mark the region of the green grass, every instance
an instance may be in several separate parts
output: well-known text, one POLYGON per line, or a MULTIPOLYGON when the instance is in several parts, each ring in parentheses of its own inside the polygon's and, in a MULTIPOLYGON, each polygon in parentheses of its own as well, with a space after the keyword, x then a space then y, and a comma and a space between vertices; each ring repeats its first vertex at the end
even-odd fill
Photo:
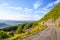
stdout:
POLYGON ((9 40, 18 39, 16 38, 21 39, 23 39, 33 35, 37 33, 42 31, 48 27, 43 25, 37 25, 39 26, 35 26, 34 28, 30 28, 32 29, 28 32, 18 34, 14 34, 16 35, 10 38, 9 39, 9 40))
POLYGON ((21 40, 24 38, 31 36, 39 32, 43 31, 44 29, 46 29, 47 27, 46 25, 41 25, 41 24, 39 24, 39 22, 45 21, 49 19, 54 19, 54 21, 60 17, 60 3, 57 5, 40 20, 36 22, 32 22, 32 23, 20 24, 17 27, 15 26, 13 27, 6 28, 1 30, 5 30, 4 32, 3 31, 2 32, 0 32, 0 37, 3 39, 3 37, 2 36, 4 36, 5 35, 6 36, 8 34, 11 37, 7 38, 8 40, 17 40, 18 39, 21 40), (29 31, 26 30, 30 29, 29 31), (7 32, 6 34, 5 32, 7 32), (2 35, 3 32, 3 35, 2 35), (16 29, 16 28, 18 28, 16 29))
POLYGON ((49 19, 54 19, 54 21, 60 17, 60 3, 57 5, 49 12, 40 20, 39 21, 39 22, 48 20, 49 19))

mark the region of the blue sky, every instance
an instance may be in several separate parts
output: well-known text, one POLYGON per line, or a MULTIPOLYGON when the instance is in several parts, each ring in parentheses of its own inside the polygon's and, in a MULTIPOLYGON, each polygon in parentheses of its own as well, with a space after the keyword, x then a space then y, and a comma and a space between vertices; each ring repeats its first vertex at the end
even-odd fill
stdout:
POLYGON ((60 0, 0 0, 0 19, 9 20, 38 20, 42 17, 49 11, 57 4, 60 2, 60 0))

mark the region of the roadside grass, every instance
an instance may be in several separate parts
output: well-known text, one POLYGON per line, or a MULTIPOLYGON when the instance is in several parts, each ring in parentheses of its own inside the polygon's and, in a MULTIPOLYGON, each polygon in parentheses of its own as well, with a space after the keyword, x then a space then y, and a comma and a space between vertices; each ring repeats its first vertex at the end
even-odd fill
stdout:
POLYGON ((33 28, 28 32, 17 34, 13 34, 15 35, 8 39, 10 40, 14 40, 18 39, 21 40, 28 37, 33 35, 37 33, 42 31, 47 28, 47 26, 43 26, 37 25, 39 26, 36 26, 33 28))

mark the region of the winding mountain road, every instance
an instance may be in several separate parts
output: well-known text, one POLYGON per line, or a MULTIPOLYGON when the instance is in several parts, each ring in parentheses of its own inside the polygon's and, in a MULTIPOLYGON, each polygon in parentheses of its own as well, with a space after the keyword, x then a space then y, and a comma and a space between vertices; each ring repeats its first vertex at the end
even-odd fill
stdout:
POLYGON ((36 34, 22 40, 60 40, 60 28, 56 27, 53 27, 51 26, 49 27, 43 31, 36 34))

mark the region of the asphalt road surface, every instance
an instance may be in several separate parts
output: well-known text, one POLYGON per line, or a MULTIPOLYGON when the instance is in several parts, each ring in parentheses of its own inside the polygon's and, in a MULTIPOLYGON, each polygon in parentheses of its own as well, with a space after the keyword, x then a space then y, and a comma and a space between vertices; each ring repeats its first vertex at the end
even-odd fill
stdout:
POLYGON ((24 39, 22 40, 60 40, 60 28, 49 26, 51 27, 49 27, 43 31, 31 36, 24 39))

